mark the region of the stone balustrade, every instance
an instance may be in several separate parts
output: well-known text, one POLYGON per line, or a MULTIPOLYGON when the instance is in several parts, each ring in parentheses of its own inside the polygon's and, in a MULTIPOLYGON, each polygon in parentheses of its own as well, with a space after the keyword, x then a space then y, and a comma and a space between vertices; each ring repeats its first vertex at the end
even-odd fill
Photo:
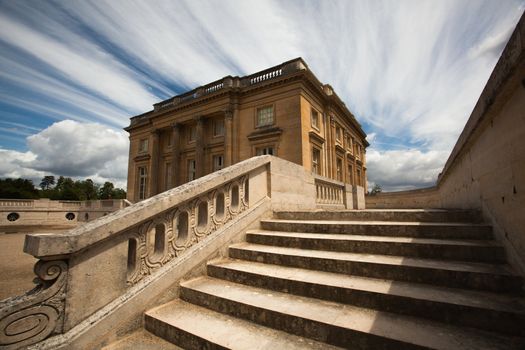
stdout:
MULTIPOLYGON (((178 105, 205 95, 212 94, 227 88, 241 87, 245 87, 258 84, 269 80, 276 79, 284 75, 290 74, 298 71, 308 69, 307 67, 301 59, 296 59, 245 77, 234 77, 228 76, 203 86, 199 87, 180 95, 178 95, 170 99, 154 104, 154 110, 156 111, 173 107, 178 105)), ((141 120, 149 116, 145 114, 131 119, 132 125, 137 123, 141 120)))
POLYGON ((249 81, 250 85, 252 85, 271 79, 278 77, 279 77, 283 74, 283 70, 281 67, 277 67, 270 70, 261 72, 249 77, 249 81))
POLYGON ((19 208, 21 207, 26 208, 30 208, 34 206, 34 201, 32 200, 21 200, 11 199, 4 199, 0 200, 0 208, 19 208))
POLYGON ((345 206, 345 185, 342 183, 324 180, 325 179, 315 178, 316 192, 316 202, 320 204, 333 205, 338 205, 345 206))
POLYGON ((261 156, 252 158, 155 196, 61 234, 33 234, 26 237, 24 251, 40 259, 35 268, 38 279, 36 289, 23 296, 3 300, 0 305, 0 345, 6 349, 18 349, 38 342, 38 349, 90 348, 92 340, 111 337, 111 333, 139 325, 144 311, 176 296, 178 281, 201 271, 206 262, 215 257, 223 255, 230 243, 243 240, 247 229, 259 227, 259 220, 271 216, 272 211, 313 210, 327 205, 352 208, 352 190, 350 186, 314 175, 298 165, 272 156, 261 156), (318 188, 323 194, 318 197, 318 188))

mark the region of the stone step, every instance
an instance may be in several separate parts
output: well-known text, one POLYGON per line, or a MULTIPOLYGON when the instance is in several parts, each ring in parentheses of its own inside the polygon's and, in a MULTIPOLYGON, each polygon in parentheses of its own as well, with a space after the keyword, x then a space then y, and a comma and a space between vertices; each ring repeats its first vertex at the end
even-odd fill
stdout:
POLYGON ((513 274, 511 268, 506 265, 497 265, 467 262, 447 261, 395 256, 312 250, 262 245, 243 242, 229 247, 229 256, 233 258, 279 265, 368 277, 401 281, 424 283, 455 288, 465 288, 518 294, 522 293, 522 281, 520 277, 513 274))
POLYGON ((249 230, 247 234, 246 241, 252 243, 297 248, 346 252, 405 256, 470 261, 503 263, 506 261, 504 248, 494 241, 482 240, 455 240, 420 238, 361 235, 323 234, 268 231, 260 230, 249 230))
POLYGON ((127 350, 131 349, 136 350, 184 350, 184 349, 150 333, 143 329, 141 329, 126 337, 110 344, 102 348, 101 350, 127 350))
POLYGON ((472 327, 513 335, 522 335, 525 322, 525 300, 491 293, 433 286, 421 284, 376 279, 273 265, 231 259, 210 262, 207 267, 209 276, 256 287, 359 306, 379 310, 432 319, 450 324, 472 327))
POLYGON ((371 221, 358 221, 298 220, 265 219, 261 221, 261 228, 265 230, 274 231, 300 232, 317 233, 350 234, 382 236, 396 236, 430 238, 457 239, 492 239, 492 230, 491 226, 483 224, 445 223, 405 222, 371 221))
POLYGON ((474 210, 453 210, 431 209, 367 209, 365 210, 352 210, 330 211, 321 210, 313 211, 296 211, 292 212, 286 211, 282 211, 274 212, 274 217, 279 219, 296 220, 338 220, 361 221, 375 221, 430 222, 451 222, 474 223, 482 223, 483 219, 480 211, 474 210))
POLYGON ((340 349, 340 348, 266 327, 244 320, 223 314, 180 300, 176 300, 146 312, 145 317, 145 328, 160 337, 186 349, 240 349, 253 350, 294 349, 298 350, 307 349, 340 349))
MULTIPOLYGON (((188 302, 263 325, 285 331, 289 333, 342 347, 356 349, 517 349, 525 347, 524 338, 502 336, 487 332, 443 324, 438 322, 347 305, 257 288, 208 277, 201 277, 181 284, 181 298, 188 302)), ((205 328, 206 324, 199 327, 205 328)))

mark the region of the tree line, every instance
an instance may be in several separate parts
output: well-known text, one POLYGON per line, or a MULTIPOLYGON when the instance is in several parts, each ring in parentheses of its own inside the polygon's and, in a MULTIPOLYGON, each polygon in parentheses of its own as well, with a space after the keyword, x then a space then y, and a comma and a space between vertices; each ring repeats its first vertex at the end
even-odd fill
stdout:
POLYGON ((32 180, 20 178, 16 179, 8 178, 4 179, 0 179, 0 198, 9 199, 32 199, 47 198, 55 200, 86 200, 109 199, 126 199, 126 194, 125 190, 115 187, 113 183, 108 181, 102 185, 95 183, 90 179, 82 180, 74 180, 69 177, 60 176, 57 180, 53 175, 43 177, 39 185, 40 189, 35 187, 32 180))

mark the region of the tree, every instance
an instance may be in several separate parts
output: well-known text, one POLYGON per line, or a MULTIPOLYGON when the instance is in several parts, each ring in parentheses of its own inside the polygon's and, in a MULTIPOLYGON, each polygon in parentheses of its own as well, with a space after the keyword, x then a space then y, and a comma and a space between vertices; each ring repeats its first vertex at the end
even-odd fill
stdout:
POLYGON ((49 190, 55 183, 55 177, 51 175, 46 175, 41 181, 40 186, 44 191, 49 190))
POLYGON ((65 200, 80 200, 77 189, 74 182, 71 178, 67 177, 63 181, 61 185, 60 195, 60 199, 65 200))
POLYGON ((39 198, 38 192, 35 188, 32 181, 27 179, 21 179, 23 178, 15 179, 8 178, 6 179, 0 179, 0 198, 11 199, 35 199, 39 198))
POLYGON ((125 199, 126 197, 126 191, 120 188, 115 188, 113 192, 112 198, 115 199, 125 199))
POLYGON ((98 198, 98 191, 100 186, 99 185, 94 183, 91 179, 86 179, 83 183, 83 190, 85 195, 85 199, 88 200, 94 200, 98 198))
POLYGON ((382 188, 381 185, 377 184, 375 184, 372 189, 370 193, 371 195, 375 195, 382 192, 382 188))
POLYGON ((99 185, 94 183, 91 179, 87 179, 83 181, 78 180, 74 182, 75 191, 80 200, 96 200, 98 197, 99 185))
POLYGON ((109 199, 113 198, 113 195, 114 187, 113 183, 106 181, 103 186, 99 189, 99 199, 109 199))

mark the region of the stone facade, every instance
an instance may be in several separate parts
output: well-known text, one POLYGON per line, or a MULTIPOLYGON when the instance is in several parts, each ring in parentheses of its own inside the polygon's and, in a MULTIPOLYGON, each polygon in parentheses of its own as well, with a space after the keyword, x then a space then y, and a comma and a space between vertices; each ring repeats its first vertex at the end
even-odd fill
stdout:
POLYGON ((131 124, 126 129, 130 134, 130 150, 128 174, 128 200, 139 201, 253 156, 269 154, 294 162, 319 175, 355 186, 366 187, 366 173, 365 150, 367 146, 366 135, 353 115, 329 85, 323 84, 316 78, 302 59, 298 58, 251 75, 242 77, 229 76, 154 105, 152 111, 131 118, 131 124))

